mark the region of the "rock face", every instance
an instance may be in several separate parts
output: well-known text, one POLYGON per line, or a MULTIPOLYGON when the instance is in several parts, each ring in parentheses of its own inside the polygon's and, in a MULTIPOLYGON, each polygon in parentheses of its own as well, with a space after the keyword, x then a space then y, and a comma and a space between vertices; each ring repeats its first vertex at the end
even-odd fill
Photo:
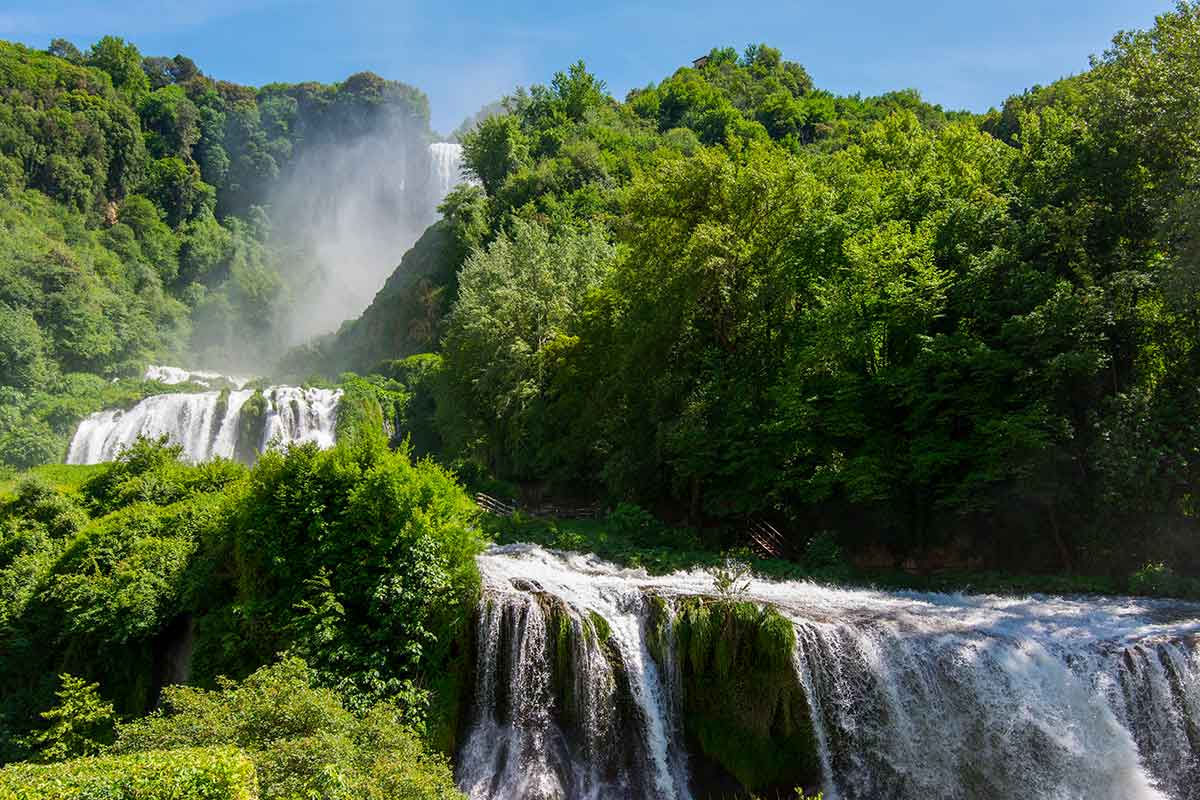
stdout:
POLYGON ((959 799, 990 797, 1191 800, 1200 796, 1200 605, 1137 599, 1009 598, 843 590, 803 583, 752 581, 743 595, 722 598, 704 571, 655 577, 583 556, 509 544, 479 557, 483 589, 477 614, 475 698, 458 760, 459 785, 474 800, 730 797, 752 791, 767 797, 800 785, 836 798, 959 799))

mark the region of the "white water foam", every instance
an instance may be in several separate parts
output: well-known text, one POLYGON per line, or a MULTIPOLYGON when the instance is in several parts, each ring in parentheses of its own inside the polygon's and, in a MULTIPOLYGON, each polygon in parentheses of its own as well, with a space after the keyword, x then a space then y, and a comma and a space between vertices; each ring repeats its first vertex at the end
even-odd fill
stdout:
MULTIPOLYGON (((1020 797, 1050 800, 1192 800, 1200 796, 1196 737, 1200 714, 1200 604, 1127 598, 1001 597, 837 589, 811 583, 751 581, 745 599, 772 605, 792 621, 798 634, 794 666, 810 705, 826 798, 947 799, 1020 797)), ((460 762, 460 783, 472 799, 622 797, 612 786, 577 779, 592 768, 577 751, 566 765, 526 759, 514 767, 507 741, 531 734, 531 726, 551 730, 546 718, 508 717, 509 738, 480 720, 496 720, 496 675, 508 674, 511 694, 548 681, 545 652, 527 661, 523 650, 508 656, 519 668, 497 668, 499 613, 520 615, 550 597, 582 613, 599 613, 612 627, 643 723, 632 728, 648 753, 649 782, 634 796, 687 798, 689 789, 676 754, 684 749, 673 715, 678 690, 649 656, 645 641, 648 593, 666 598, 715 594, 712 576, 700 570, 653 578, 640 570, 621 569, 591 556, 553 552, 526 544, 494 548, 479 558, 482 582, 480 670, 494 675, 477 696, 477 718, 460 762), (526 777, 540 770, 556 780, 533 787, 508 779, 514 771, 526 777), (500 743, 482 760, 480 742, 500 743)), ((546 637, 539 629, 523 647, 545 648, 546 637)), ((541 691, 541 710, 553 701, 541 691)))
MULTIPOLYGON (((182 457, 189 462, 198 463, 215 457, 234 458, 238 451, 239 420, 244 405, 254 392, 248 388, 223 393, 216 391, 193 393, 171 393, 146 398, 129 410, 105 410, 92 414, 81 422, 72 439, 67 458, 68 464, 92 464, 110 461, 140 436, 148 438, 166 437, 183 448, 182 457)), ((246 450, 264 451, 268 446, 283 446, 312 441, 324 449, 333 446, 340 390, 275 387, 265 391, 267 414, 261 441, 246 443, 246 450)))
POLYGON ((176 385, 184 383, 193 383, 207 387, 226 384, 239 389, 243 388, 252 378, 241 376, 232 376, 212 371, 198 370, 189 370, 178 367, 163 365, 149 365, 144 374, 144 380, 156 381, 168 385, 176 385))

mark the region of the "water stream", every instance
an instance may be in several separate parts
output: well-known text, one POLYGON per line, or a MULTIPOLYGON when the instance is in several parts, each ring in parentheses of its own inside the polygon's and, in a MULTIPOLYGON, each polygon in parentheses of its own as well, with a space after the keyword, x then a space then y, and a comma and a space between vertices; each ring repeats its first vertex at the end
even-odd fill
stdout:
MULTIPOLYGON (((1200 797, 1200 604, 1128 598, 1001 597, 887 592, 830 588, 811 583, 752 581, 744 598, 776 608, 795 626, 794 678, 804 690, 826 799, 914 800, 984 798, 1191 800, 1200 797)), ((641 797, 683 799, 707 794, 689 768, 679 709, 678 655, 669 646, 656 661, 647 642, 647 627, 656 607, 671 609, 679 599, 714 595, 713 579, 701 571, 654 577, 582 555, 557 553, 527 544, 493 548, 479 559, 484 586, 477 618, 477 681, 472 722, 457 763, 460 786, 474 800, 563 800, 641 797), (550 629, 569 620, 570 635, 550 629)))
MULTIPOLYGON (((91 414, 80 423, 71 441, 67 458, 68 464, 92 464, 110 461, 140 436, 156 438, 164 435, 183 448, 182 458, 195 464, 215 457, 233 458, 240 453, 262 452, 270 446, 283 446, 311 441, 324 449, 333 446, 340 390, 278 386, 265 389, 266 413, 262 425, 248 432, 239 424, 245 404, 254 394, 253 390, 243 388, 197 392, 178 392, 147 397, 128 410, 110 409, 91 414), (256 441, 243 442, 238 439, 251 435, 256 441)), ((147 371, 147 378, 169 384, 190 383, 242 386, 248 381, 207 372, 191 372, 178 368, 153 365, 147 371)))

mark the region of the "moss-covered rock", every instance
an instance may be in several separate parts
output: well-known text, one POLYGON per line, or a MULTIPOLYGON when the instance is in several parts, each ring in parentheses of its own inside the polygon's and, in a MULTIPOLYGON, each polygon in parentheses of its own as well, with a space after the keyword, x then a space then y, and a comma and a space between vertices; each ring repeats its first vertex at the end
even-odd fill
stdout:
POLYGON ((791 623, 774 609, 746 602, 724 601, 696 597, 677 601, 674 614, 662 598, 651 598, 653 612, 649 633, 649 649, 660 665, 668 664, 668 648, 675 648, 681 684, 684 731, 691 747, 733 776, 745 791, 766 792, 814 783, 819 779, 820 767, 808 704, 792 663, 796 632, 791 623))
POLYGON ((268 401, 261 390, 257 390, 243 403, 238 417, 235 450, 235 458, 242 463, 251 464, 256 460, 261 451, 269 407, 268 401))
POLYGON ((343 393, 338 405, 335 433, 337 440, 346 440, 354 437, 360 432, 372 433, 382 431, 388 433, 385 423, 387 417, 384 413, 380 400, 381 390, 364 379, 354 375, 346 374, 339 385, 343 393))

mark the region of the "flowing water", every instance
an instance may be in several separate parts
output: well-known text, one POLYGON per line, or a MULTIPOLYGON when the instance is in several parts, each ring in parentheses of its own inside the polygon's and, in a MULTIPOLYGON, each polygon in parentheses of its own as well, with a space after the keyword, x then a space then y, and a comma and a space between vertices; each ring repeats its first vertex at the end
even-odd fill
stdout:
MULTIPOLYGON (((247 434, 239 423, 244 405, 255 394, 251 389, 164 394, 145 398, 129 410, 111 409, 94 413, 81 422, 74 435, 68 451, 67 464, 94 464, 113 460, 123 448, 130 445, 140 436, 154 438, 165 435, 174 443, 183 447, 183 459, 196 463, 215 457, 234 458, 238 455, 264 451, 268 447, 313 441, 324 449, 333 446, 340 390, 277 386, 262 391, 267 404, 265 418, 261 428, 247 434), (248 434, 257 440, 249 442, 238 440, 248 434)), ((166 384, 211 381, 240 386, 247 381, 211 373, 197 373, 171 367, 150 366, 146 377, 166 384)))
MULTIPOLYGON (((751 582, 745 599, 774 607, 795 626, 794 676, 807 698, 825 798, 965 799, 1194 800, 1200 796, 1200 605, 1145 599, 971 596, 836 589, 805 582, 751 582)), ((478 559, 484 588, 477 617, 477 677, 472 723, 458 759, 458 783, 473 800, 562 800, 640 797, 685 799, 705 792, 689 774, 681 726, 677 656, 669 646, 656 662, 646 641, 654 596, 669 610, 677 599, 715 593, 711 575, 699 571, 660 577, 615 567, 590 556, 557 553, 526 544, 494 548, 478 559), (611 629, 610 646, 602 646, 601 628, 611 629), (550 628, 570 624, 566 637, 550 628)))
POLYGON ((168 385, 176 385, 184 383, 192 383, 209 388, 219 387, 241 388, 250 381, 250 377, 229 376, 218 372, 199 370, 189 370, 179 367, 159 365, 149 365, 144 375, 144 380, 155 381, 168 385))
POLYGON ((436 142, 430 144, 432 193, 435 201, 434 206, 440 203, 454 186, 463 181, 462 170, 462 149, 460 144, 449 142, 436 142))

